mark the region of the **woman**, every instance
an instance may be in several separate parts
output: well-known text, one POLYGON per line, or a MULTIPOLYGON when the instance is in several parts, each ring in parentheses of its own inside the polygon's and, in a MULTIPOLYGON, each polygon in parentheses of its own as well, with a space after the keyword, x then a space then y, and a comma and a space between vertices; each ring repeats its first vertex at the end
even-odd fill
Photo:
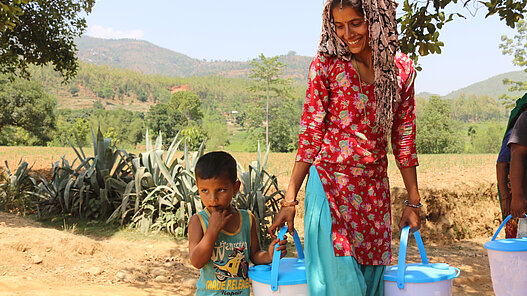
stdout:
MULTIPOLYGON (((496 167, 496 171, 498 190, 499 199, 502 212, 502 218, 505 219, 510 214, 512 195, 511 196, 509 176, 511 152, 508 144, 511 131, 518 117, 527 106, 527 93, 523 97, 518 99, 515 106, 511 111, 505 134, 502 141, 502 145, 498 157, 496 167)), ((506 238, 517 238, 518 218, 513 218, 507 223, 505 228, 506 232, 506 238)))
POLYGON ((302 116, 298 151, 287 191, 281 208, 270 230, 271 234, 278 227, 287 224, 291 232, 294 227, 296 196, 305 177, 309 173, 306 191, 304 226, 307 279, 310 295, 383 295, 383 277, 385 268, 391 261, 391 228, 390 195, 387 173, 387 136, 391 134, 392 147, 409 196, 398 227, 409 225, 413 232, 420 227, 419 213, 420 199, 417 186, 416 167, 414 91, 413 84, 415 73, 412 61, 402 53, 396 52, 397 40, 395 17, 395 3, 388 0, 328 0, 323 10, 323 27, 318 52, 310 66, 308 87, 302 116))

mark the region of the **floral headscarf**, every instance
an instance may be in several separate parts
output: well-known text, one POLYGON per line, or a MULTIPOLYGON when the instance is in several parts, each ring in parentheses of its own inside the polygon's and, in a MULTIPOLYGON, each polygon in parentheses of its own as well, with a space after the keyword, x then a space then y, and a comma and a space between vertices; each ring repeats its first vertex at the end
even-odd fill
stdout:
MULTIPOLYGON (((398 91, 398 85, 397 76, 394 58, 398 47, 398 39, 396 19, 396 9, 397 3, 391 0, 362 0, 362 6, 364 13, 365 20, 368 22, 370 46, 372 49, 375 79, 374 83, 375 89, 376 107, 375 125, 378 132, 386 132, 391 128, 394 110, 394 104, 400 101, 400 95, 398 91)), ((321 37, 318 51, 327 56, 336 56, 346 61, 351 61, 353 55, 349 50, 347 45, 337 36, 331 10, 331 4, 335 1, 340 0, 327 0, 323 12, 323 17, 321 37)))

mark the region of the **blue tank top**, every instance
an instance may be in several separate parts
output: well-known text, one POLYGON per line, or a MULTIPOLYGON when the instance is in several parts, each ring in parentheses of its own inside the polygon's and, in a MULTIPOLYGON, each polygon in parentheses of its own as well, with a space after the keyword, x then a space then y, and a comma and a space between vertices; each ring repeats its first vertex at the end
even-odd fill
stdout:
MULTIPOLYGON (((200 270, 200 276, 197 283, 197 290, 195 295, 223 295, 250 296, 250 284, 248 276, 251 234, 251 227, 252 221, 250 212, 246 210, 239 210, 240 224, 238 229, 232 233, 222 230, 219 234, 214 246, 211 258, 200 270)), ((210 212, 206 209, 198 213, 198 214, 204 234, 208 226, 210 212)))

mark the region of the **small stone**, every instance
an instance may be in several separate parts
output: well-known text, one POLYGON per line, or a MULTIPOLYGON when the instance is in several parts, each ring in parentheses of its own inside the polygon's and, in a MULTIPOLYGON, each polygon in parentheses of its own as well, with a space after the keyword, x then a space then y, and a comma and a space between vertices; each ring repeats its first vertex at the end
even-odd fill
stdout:
POLYGON ((197 279, 186 279, 182 281, 181 285, 184 287, 191 288, 196 287, 197 281, 197 279))
POLYGON ((33 259, 33 264, 38 264, 42 263, 42 258, 38 257, 39 256, 34 256, 33 259))
POLYGON ((129 282, 131 279, 131 275, 128 271, 122 270, 116 274, 117 279, 121 280, 122 281, 129 282))
POLYGON ((155 269, 152 269, 151 273, 154 277, 158 276, 162 276, 166 275, 166 271, 162 269, 158 268, 153 268, 155 269))
POLYGON ((85 272, 91 274, 89 275, 97 276, 95 275, 99 275, 104 271, 101 268, 97 267, 92 267, 85 271, 85 272))
POLYGON ((167 282, 168 280, 168 278, 166 276, 160 275, 156 277, 155 280, 157 282, 167 282))
POLYGON ((169 261, 169 262, 164 263, 164 266, 167 267, 174 267, 177 263, 173 261, 169 261))
POLYGON ((0 227, 6 227, 6 223, 4 222, 0 222, 0 227))
POLYGON ((49 247, 47 249, 46 247, 46 252, 49 252, 53 249, 49 247))

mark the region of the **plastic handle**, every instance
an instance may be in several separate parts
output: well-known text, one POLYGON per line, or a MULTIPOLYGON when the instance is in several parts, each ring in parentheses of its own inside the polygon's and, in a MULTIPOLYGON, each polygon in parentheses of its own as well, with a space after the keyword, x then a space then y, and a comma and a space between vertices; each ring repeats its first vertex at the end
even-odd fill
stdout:
POLYGON ((494 241, 497 237, 499 233, 501 230, 512 217, 513 216, 509 214, 500 225, 497 230, 493 236, 491 241, 494 241))
MULTIPOLYGON (((277 243, 273 254, 273 258, 271 266, 271 290, 275 293, 278 289, 278 277, 280 260, 281 255, 281 251, 278 251, 277 249, 279 245, 277 243)), ((299 259, 304 259, 304 254, 300 239, 296 230, 294 230, 293 238, 297 251, 299 259)), ((286 233, 288 228, 285 226, 279 230, 278 238, 281 240, 286 233)))
MULTIPOLYGON (((400 242, 398 263, 397 274, 397 285, 399 289, 403 289, 405 285, 405 280, 406 258, 408 238, 410 229, 410 226, 407 226, 402 229, 401 233, 400 242)), ((416 241, 422 262, 423 264, 428 264, 428 260, 422 239, 419 232, 414 232, 414 237, 416 241)))

